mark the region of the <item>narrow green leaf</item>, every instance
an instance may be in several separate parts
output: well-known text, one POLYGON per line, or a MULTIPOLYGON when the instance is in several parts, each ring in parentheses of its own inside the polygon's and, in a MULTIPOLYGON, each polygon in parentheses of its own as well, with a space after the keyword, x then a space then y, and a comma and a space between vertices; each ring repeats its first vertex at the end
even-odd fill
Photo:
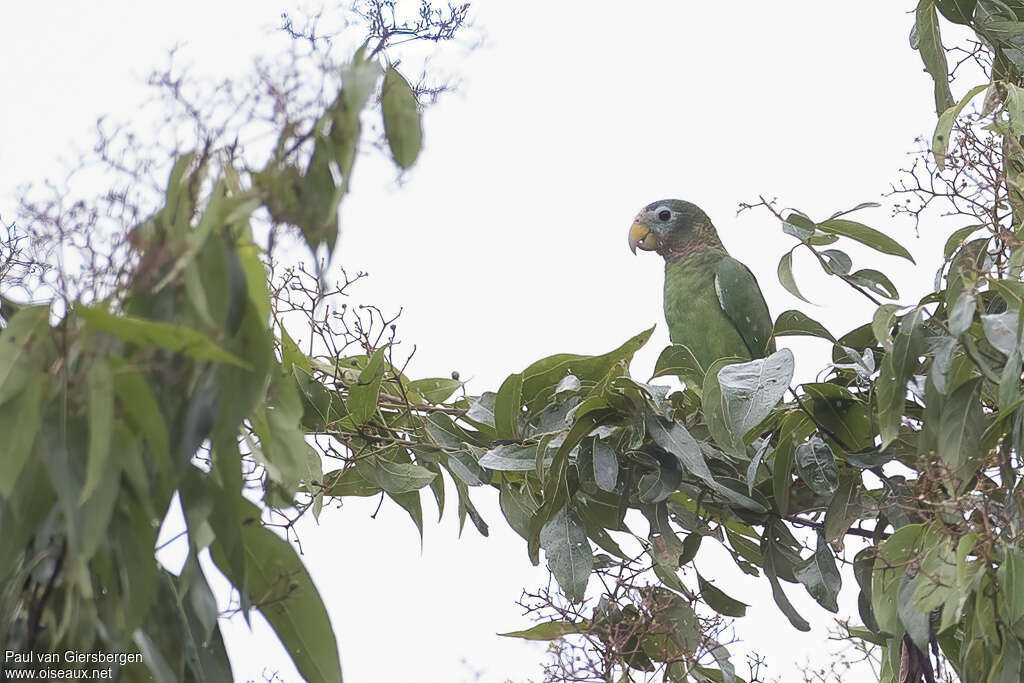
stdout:
POLYGON ((102 478, 111 474, 104 469, 111 452, 114 422, 114 385, 113 374, 110 364, 103 358, 97 358, 87 372, 87 384, 89 400, 88 408, 89 414, 89 444, 85 483, 80 495, 80 501, 84 502, 96 489, 102 478))
POLYGON ((192 328, 174 324, 154 321, 126 315, 115 315, 97 307, 77 306, 74 311, 86 324, 93 331, 111 334, 131 343, 149 347, 154 347, 179 352, 198 360, 206 360, 226 363, 245 368, 250 367, 247 363, 236 356, 224 350, 202 333, 192 328))
POLYGON ((739 618, 745 616, 748 605, 731 597, 709 582, 698 572, 697 574, 699 587, 702 599, 717 612, 724 615, 739 618))
POLYGON ((386 368, 385 348, 380 348, 375 351, 359 375, 357 382, 350 387, 348 401, 349 411, 355 425, 362 426, 371 419, 376 412, 380 389, 386 368))
POLYGON ((422 145, 422 130, 418 103, 415 94, 407 81, 393 66, 389 66, 386 72, 381 93, 381 105, 385 134, 395 162, 404 169, 410 167, 415 161, 422 145))
POLYGON ((536 625, 528 629, 498 634, 499 636, 517 638, 534 641, 547 641, 556 640, 567 635, 587 633, 592 625, 586 621, 579 622, 563 621, 548 621, 536 625))
POLYGON ((805 298, 799 290, 795 281, 792 270, 792 251, 788 251, 780 260, 777 270, 777 276, 779 281, 790 294, 808 303, 812 302, 805 298))
MULTIPOLYGON (((3 455, 0 459, 0 499, 7 499, 12 495, 22 470, 30 455, 42 422, 42 402, 45 388, 48 382, 48 375, 36 373, 26 380, 15 400, 0 405, 0 434, 4 435, 3 455)), ((0 345, 3 338, 0 334, 0 345)))
POLYGON ((882 253, 901 257, 913 263, 915 262, 909 251, 895 240, 883 233, 858 222, 838 218, 824 221, 817 226, 820 230, 833 234, 850 238, 882 253))
POLYGON ((462 384, 459 380, 447 378, 425 378, 410 382, 408 386, 413 391, 419 394, 429 403, 442 403, 451 397, 452 395, 462 384))
MULTIPOLYGON (((941 113, 934 131, 932 141, 932 152, 939 170, 943 170, 945 166, 945 159, 953 124, 956 119, 970 100, 989 87, 989 82, 972 88, 957 104, 948 107, 941 113)), ((978 226, 974 226, 956 231, 947 242, 945 250, 946 258, 949 258, 951 241, 958 246, 966 235, 976 230, 978 226)))
POLYGON ((519 436, 519 421, 522 410, 523 375, 518 373, 509 376, 505 379, 496 395, 494 407, 495 429, 499 439, 516 440, 519 436))
POLYGON ((936 113, 940 114, 953 105, 953 101, 948 82, 949 75, 947 62, 939 30, 939 23, 934 0, 921 0, 917 6, 915 27, 919 51, 926 70, 932 77, 934 84, 934 94, 936 113))

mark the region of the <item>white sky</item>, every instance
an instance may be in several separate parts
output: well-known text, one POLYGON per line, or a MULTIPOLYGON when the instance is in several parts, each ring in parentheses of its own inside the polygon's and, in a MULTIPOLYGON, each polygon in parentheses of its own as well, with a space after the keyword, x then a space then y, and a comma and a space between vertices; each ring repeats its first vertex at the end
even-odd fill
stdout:
MULTIPOLYGON (((478 394, 542 356, 560 352, 603 352, 657 321, 660 327, 633 367, 645 378, 667 340, 661 313, 661 261, 652 255, 631 256, 625 237, 633 213, 652 200, 674 196, 697 202, 712 216, 729 250, 756 272, 773 314, 801 304, 777 285, 777 260, 793 243, 764 212, 736 215, 737 203, 764 193, 819 217, 880 196, 921 134, 929 135, 934 121, 931 86, 907 40, 913 3, 874 2, 558 2, 474 2, 474 17, 488 44, 457 63, 462 88, 425 115, 426 149, 401 189, 384 159, 363 158, 342 214, 341 263, 372 274, 356 291, 361 299, 393 310, 402 305, 401 337, 418 345, 412 376, 446 376, 456 368, 478 394)), ((540 585, 547 573, 529 566, 524 543, 508 529, 491 495, 476 491, 492 537, 483 540, 471 527, 457 540, 454 513, 438 526, 428 518, 423 552, 405 512, 390 504, 370 520, 376 501, 358 501, 323 514, 321 527, 304 529, 305 558, 334 621, 347 682, 470 682, 476 669, 486 682, 537 678, 542 648, 493 635, 527 625, 514 604, 522 588, 540 585)), ((59 172, 58 159, 91 144, 91 125, 102 113, 129 119, 145 95, 144 76, 178 42, 199 72, 221 77, 240 72, 265 45, 267 30, 288 5, 282 1, 145 3, 98 0, 90 3, 18 3, 6 8, 0 31, 0 72, 6 96, 0 115, 0 216, 11 217, 15 185, 59 172)), ((823 658, 822 632, 798 634, 771 603, 767 581, 744 578, 728 561, 700 560, 704 574, 720 578, 728 592, 754 605, 738 633, 773 658, 773 672, 783 674, 793 659, 823 658)), ((880 268, 892 275, 908 303, 929 288, 947 228, 929 230, 915 240, 909 225, 876 208, 860 219, 910 244, 919 268, 852 248, 856 266, 880 268)), ((835 283, 810 275, 816 266, 798 257, 796 268, 804 293, 822 307, 800 306, 838 334, 866 320, 872 308, 835 283)), ((266 666, 291 683, 300 679, 265 627, 251 635, 235 624, 225 628, 237 680, 258 679, 266 666)), ((823 342, 786 342, 797 353, 799 374, 813 377, 828 350, 823 342)), ((794 601, 820 627, 830 620, 797 586, 786 586, 794 601)), ((846 585, 840 602, 855 611, 856 588, 846 585)))

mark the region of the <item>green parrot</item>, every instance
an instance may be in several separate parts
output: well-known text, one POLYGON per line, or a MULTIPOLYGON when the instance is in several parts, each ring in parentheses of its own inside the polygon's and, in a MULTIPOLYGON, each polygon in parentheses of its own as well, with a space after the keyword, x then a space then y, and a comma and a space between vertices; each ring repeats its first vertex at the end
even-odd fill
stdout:
POLYGON ((775 351, 772 319, 757 281, 749 269, 729 255, 722 243, 713 224, 704 211, 690 202, 669 199, 654 202, 644 207, 636 217, 629 231, 629 246, 635 255, 637 249, 655 251, 665 259, 664 313, 672 343, 688 347, 699 365, 701 378, 716 361, 728 357, 750 360, 763 357, 775 351))

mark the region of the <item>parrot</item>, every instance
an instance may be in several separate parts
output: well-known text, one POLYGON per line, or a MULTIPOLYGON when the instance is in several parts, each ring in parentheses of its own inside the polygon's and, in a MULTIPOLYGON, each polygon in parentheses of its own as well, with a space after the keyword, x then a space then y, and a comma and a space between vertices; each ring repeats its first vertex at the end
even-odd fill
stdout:
POLYGON ((689 349, 700 368, 701 379, 716 361, 726 358, 748 361, 764 357, 776 351, 771 315, 757 281, 747 267, 729 255, 708 215, 693 203, 676 199, 666 199, 647 204, 636 216, 630 228, 628 242, 631 250, 655 251, 665 260, 664 297, 664 314, 671 342, 689 349))

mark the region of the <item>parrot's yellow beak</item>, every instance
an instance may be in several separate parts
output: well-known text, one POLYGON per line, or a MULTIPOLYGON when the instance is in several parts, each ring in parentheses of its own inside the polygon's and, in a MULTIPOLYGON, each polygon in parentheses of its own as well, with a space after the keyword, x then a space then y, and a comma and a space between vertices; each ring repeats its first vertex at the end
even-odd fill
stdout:
POLYGON ((629 231, 629 247, 635 255, 637 248, 646 251, 651 251, 657 249, 658 243, 656 234, 651 230, 649 226, 638 220, 634 221, 629 231))

